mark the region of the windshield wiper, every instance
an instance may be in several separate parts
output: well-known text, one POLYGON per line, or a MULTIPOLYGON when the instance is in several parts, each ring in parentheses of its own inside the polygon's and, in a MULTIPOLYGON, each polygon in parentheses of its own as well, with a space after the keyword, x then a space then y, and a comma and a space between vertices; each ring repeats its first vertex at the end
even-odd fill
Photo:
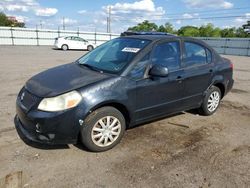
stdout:
POLYGON ((78 63, 79 65, 84 66, 92 70, 96 71, 100 73, 102 73, 104 72, 96 67, 92 66, 88 64, 84 64, 78 63))

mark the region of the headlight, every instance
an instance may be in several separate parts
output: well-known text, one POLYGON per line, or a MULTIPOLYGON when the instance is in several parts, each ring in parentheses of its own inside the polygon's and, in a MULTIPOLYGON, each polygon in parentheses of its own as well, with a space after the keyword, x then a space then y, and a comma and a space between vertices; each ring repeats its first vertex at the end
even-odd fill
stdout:
POLYGON ((48 111, 52 112, 64 110, 72 108, 78 105, 82 98, 80 94, 76 91, 73 91, 66 93, 62 95, 55 97, 48 98, 44 98, 40 103, 38 107, 38 109, 44 111, 48 111))

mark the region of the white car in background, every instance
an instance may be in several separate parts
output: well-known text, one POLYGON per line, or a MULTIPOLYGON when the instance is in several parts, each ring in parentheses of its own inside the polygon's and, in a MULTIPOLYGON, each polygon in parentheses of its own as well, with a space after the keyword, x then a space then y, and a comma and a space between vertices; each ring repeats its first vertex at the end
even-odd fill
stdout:
POLYGON ((63 37, 55 38, 55 39, 54 47, 57 49, 61 49, 65 51, 71 49, 79 49, 86 50, 90 51, 94 49, 96 46, 95 44, 91 43, 84 39, 76 36, 66 36, 68 37, 63 37))

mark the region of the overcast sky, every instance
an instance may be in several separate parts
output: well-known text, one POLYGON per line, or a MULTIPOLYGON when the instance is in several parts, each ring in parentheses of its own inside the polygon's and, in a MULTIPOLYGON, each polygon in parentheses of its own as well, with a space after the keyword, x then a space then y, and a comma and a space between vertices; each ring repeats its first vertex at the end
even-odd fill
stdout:
POLYGON ((166 22, 170 22, 177 28, 178 28, 184 25, 190 25, 199 26, 207 23, 211 23, 222 28, 236 26, 240 26, 250 19, 250 0, 104 0, 51 0, 0 0, 0 10, 9 16, 16 16, 17 19, 25 22, 27 27, 37 27, 35 26, 52 29, 62 28, 62 22, 63 16, 65 21, 66 29, 76 30, 78 27, 82 30, 89 31, 94 31, 95 29, 100 32, 105 32, 106 30, 107 9, 111 6, 111 26, 112 32, 118 33, 127 29, 128 27, 133 26, 146 19, 159 24, 163 24, 166 22))

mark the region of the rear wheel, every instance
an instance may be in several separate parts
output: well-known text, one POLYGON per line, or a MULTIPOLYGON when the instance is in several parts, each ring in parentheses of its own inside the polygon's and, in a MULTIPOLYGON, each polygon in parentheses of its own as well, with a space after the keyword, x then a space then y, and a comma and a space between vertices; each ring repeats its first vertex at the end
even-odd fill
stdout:
POLYGON ((63 46, 62 44, 62 50, 67 51, 68 49, 68 45, 64 44, 63 46))
POLYGON ((84 125, 82 126, 81 133, 81 140, 85 147, 91 151, 97 152, 109 150, 119 143, 122 138, 125 131, 125 120, 121 112, 116 109, 117 108, 109 107, 103 107, 99 109, 98 109, 90 114, 86 119, 84 125))
POLYGON ((211 115, 216 112, 216 111, 219 106, 221 98, 221 92, 219 88, 215 86, 212 86, 208 91, 205 97, 204 98, 202 105, 199 110, 202 115, 211 115))
POLYGON ((87 45, 87 50, 90 51, 91 51, 95 48, 91 45, 89 45, 88 47, 87 45))

